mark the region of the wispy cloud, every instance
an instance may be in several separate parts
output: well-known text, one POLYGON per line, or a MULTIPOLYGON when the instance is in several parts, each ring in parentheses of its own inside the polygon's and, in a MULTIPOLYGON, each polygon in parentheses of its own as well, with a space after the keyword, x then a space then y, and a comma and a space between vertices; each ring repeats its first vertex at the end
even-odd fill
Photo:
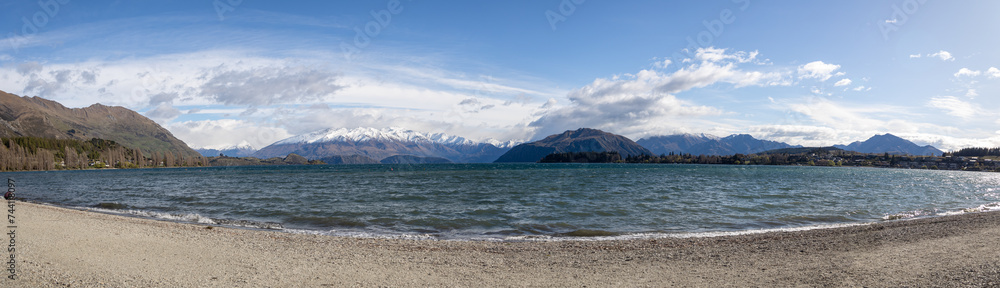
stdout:
POLYGON ((967 120, 972 119, 980 115, 988 114, 970 102, 963 101, 956 97, 950 96, 933 97, 927 104, 928 106, 946 111, 948 115, 955 116, 967 120))
POLYGON ((952 55, 952 54, 946 51, 942 50, 936 53, 928 54, 929 57, 936 57, 942 60, 943 61, 954 61, 955 59, 952 55))

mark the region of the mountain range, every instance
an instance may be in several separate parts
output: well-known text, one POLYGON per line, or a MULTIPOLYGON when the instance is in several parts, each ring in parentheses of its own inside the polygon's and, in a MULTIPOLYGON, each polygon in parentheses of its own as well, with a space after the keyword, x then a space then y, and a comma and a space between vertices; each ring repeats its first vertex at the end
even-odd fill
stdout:
POLYGON ((212 149, 206 148, 194 149, 198 152, 203 156, 208 157, 220 156, 221 155, 232 157, 248 157, 254 154, 257 150, 244 140, 243 142, 237 145, 229 146, 218 149, 212 149))
POLYGON ((0 91, 0 137, 34 137, 56 139, 73 139, 85 141, 95 138, 111 140, 131 149, 138 149, 150 156, 152 152, 162 153, 170 151, 172 155, 188 157, 197 157, 201 155, 189 147, 182 141, 173 136, 170 132, 153 121, 133 111, 123 107, 96 104, 83 108, 68 108, 57 102, 37 97, 21 97, 0 91))
MULTIPOLYGON (((493 140, 476 141, 442 133, 426 133, 398 128, 383 128, 327 129, 287 138, 257 150, 245 145, 195 151, 155 122, 127 108, 95 104, 85 108, 68 108, 57 102, 37 97, 21 97, 0 91, 0 137, 31 137, 86 140, 93 138, 112 140, 130 148, 159 153, 169 152, 187 157, 224 155, 235 157, 251 156, 263 159, 297 154, 308 160, 321 160, 331 164, 396 163, 443 163, 534 162, 551 153, 574 152, 617 152, 623 156, 671 154, 715 155, 751 154, 778 149, 802 147, 779 142, 757 139, 747 134, 737 134, 721 138, 703 134, 688 134, 648 137, 634 142, 628 138, 594 129, 583 128, 549 136, 538 141, 520 144, 493 140)), ((859 152, 922 155, 942 155, 942 151, 932 146, 920 146, 892 134, 874 135, 869 140, 834 146, 846 150, 859 152)))
POLYGON ((744 134, 736 134, 721 138, 703 134, 698 135, 690 134, 678 134, 680 135, 661 136, 657 136, 640 139, 637 143, 649 149, 656 155, 661 155, 673 153, 678 154, 707 155, 718 155, 751 154, 778 149, 799 147, 780 142, 756 139, 750 135, 744 134))
POLYGON ((623 157, 645 155, 652 155, 652 152, 626 137, 605 132, 600 130, 587 128, 581 128, 577 130, 566 131, 561 134, 552 135, 538 141, 516 145, 493 162, 499 163, 506 162, 536 162, 548 155, 554 153, 581 152, 617 152, 623 157))
POLYGON ((266 158, 293 153, 312 159, 320 159, 338 156, 358 155, 377 160, 381 160, 395 155, 405 155, 442 158, 459 163, 486 163, 491 162, 508 150, 514 143, 491 140, 480 142, 441 133, 430 134, 399 128, 387 128, 383 129, 367 128, 348 129, 344 128, 336 129, 331 128, 288 138, 274 143, 261 149, 252 155, 253 157, 266 158))

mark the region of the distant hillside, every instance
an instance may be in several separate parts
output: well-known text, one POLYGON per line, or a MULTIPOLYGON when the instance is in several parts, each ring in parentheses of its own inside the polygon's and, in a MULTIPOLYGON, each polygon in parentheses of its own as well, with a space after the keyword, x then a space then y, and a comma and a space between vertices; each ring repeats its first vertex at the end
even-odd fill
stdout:
POLYGON ((658 136, 639 139, 636 143, 648 149, 653 153, 657 155, 664 155, 672 153, 679 154, 689 153, 694 146, 707 142, 718 141, 717 137, 702 134, 698 135, 690 134, 677 134, 679 135, 658 136))
POLYGON ((68 108, 57 102, 37 97, 21 97, 0 91, 0 137, 8 138, 17 137, 33 137, 55 139, 73 139, 85 141, 95 138, 114 141, 123 146, 139 150, 146 154, 170 152, 174 155, 186 157, 200 157, 199 153, 190 148, 183 142, 153 121, 131 110, 121 107, 112 107, 96 104, 83 108, 68 108))
POLYGON ((320 159, 336 156, 359 155, 374 159, 382 159, 397 155, 411 155, 423 157, 435 157, 444 158, 456 163, 482 163, 492 161, 507 151, 510 144, 497 141, 478 142, 459 137, 439 133, 431 134, 396 128, 377 129, 371 128, 342 129, 328 129, 300 135, 279 141, 257 151, 253 156, 261 158, 273 157, 293 153, 301 155, 309 159, 320 159))
POLYGON ((285 157, 274 157, 266 159, 261 159, 253 157, 213 157, 208 159, 208 166, 240 166, 263 165, 293 165, 324 164, 324 162, 317 160, 308 160, 301 156, 294 154, 290 154, 285 157))
POLYGON ((209 157, 213 157, 221 155, 232 157, 248 157, 254 154, 257 150, 248 144, 244 144, 222 148, 223 149, 208 149, 204 148, 200 149, 194 149, 198 152, 203 156, 209 157))
POLYGON ((828 154, 835 151, 843 151, 845 150, 835 147, 805 147, 787 148, 771 150, 758 153, 759 154, 787 154, 791 155, 800 154, 807 154, 811 153, 820 154, 828 154))
POLYGON ((765 140, 756 139, 750 135, 744 134, 736 134, 721 138, 705 135, 681 134, 683 135, 659 136, 640 139, 637 143, 649 149, 657 155, 663 155, 672 153, 679 154, 706 155, 719 155, 752 154, 770 150, 793 147, 797 147, 785 143, 765 140))
POLYGON ((617 152, 624 157, 653 154, 649 151, 626 137, 588 128, 582 128, 574 131, 567 131, 561 134, 552 135, 538 141, 517 145, 498 158, 495 162, 536 162, 548 155, 554 153, 581 152, 617 152))
POLYGON ((328 164, 334 165, 341 164, 379 164, 379 161, 365 156, 359 155, 348 155, 344 156, 336 156, 324 157, 317 160, 322 161, 328 164))
POLYGON ((451 163, 453 162, 445 158, 435 157, 422 157, 410 155, 395 155, 382 159, 379 163, 386 164, 444 164, 451 163))
POLYGON ((865 141, 854 142, 849 145, 835 145, 835 147, 850 151, 865 153, 885 153, 901 155, 905 154, 912 155, 929 156, 927 155, 941 156, 944 152, 930 145, 924 146, 918 146, 912 142, 890 134, 876 135, 865 141))

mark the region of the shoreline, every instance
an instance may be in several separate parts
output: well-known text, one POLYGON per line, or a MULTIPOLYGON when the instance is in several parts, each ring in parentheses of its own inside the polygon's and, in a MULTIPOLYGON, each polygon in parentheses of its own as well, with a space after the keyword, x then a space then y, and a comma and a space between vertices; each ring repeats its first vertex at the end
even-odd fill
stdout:
POLYGON ((887 215, 880 220, 864 222, 824 223, 799 226, 759 228, 744 230, 732 230, 692 232, 609 232, 598 230, 576 230, 586 232, 609 233, 613 235, 572 236, 565 233, 530 235, 512 235, 495 238, 483 236, 451 237, 441 237, 435 234, 407 233, 401 232, 390 234, 381 234, 364 231, 347 230, 334 233, 327 231, 305 228, 288 228, 279 222, 266 222, 251 220, 210 218, 196 213, 179 214, 129 209, 122 210, 112 208, 69 206, 21 199, 19 202, 101 214, 182 224, 207 225, 223 228, 240 229, 255 231, 269 231, 293 234, 326 236, 331 237, 414 240, 445 241, 531 242, 590 241, 642 240, 661 239, 709 238, 783 232, 797 232, 813 230, 832 229, 871 225, 894 221, 902 221, 996 211, 1000 211, 1000 202, 987 203, 976 207, 930 214, 922 214, 902 213, 887 215))
POLYGON ((979 286, 1000 285, 1000 240, 1000 211, 883 222, 869 225, 787 232, 771 232, 718 237, 585 241, 509 242, 412 240, 344 237, 252 230, 153 220, 70 209, 18 201, 16 213, 19 221, 17 240, 18 280, 1 279, 15 287, 116 286, 193 287, 218 286, 469 286, 481 283, 496 286, 721 286, 791 286, 979 286))

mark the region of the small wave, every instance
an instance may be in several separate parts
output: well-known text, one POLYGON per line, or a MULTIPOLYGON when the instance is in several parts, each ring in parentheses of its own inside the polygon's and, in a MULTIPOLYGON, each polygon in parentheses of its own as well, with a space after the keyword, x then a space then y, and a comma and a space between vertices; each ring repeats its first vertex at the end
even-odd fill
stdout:
POLYGON ((246 220, 230 219, 217 219, 213 218, 212 220, 218 225, 222 225, 242 227, 261 229, 281 230, 285 228, 283 226, 281 223, 273 222, 267 222, 246 220))
POLYGON ((196 213, 169 213, 129 209, 123 209, 128 207, 124 204, 110 203, 103 203, 83 209, 92 211, 113 214, 143 217, 182 222, 189 222, 203 224, 261 229, 282 230, 285 229, 281 223, 237 219, 219 219, 206 217, 196 213))
POLYGON ((113 214, 121 214, 167 220, 198 223, 203 224, 217 224, 213 219, 194 213, 167 213, 150 211, 127 209, 125 210, 109 209, 93 207, 86 207, 82 209, 113 214))
POLYGON ((882 217, 883 220, 891 221, 892 220, 898 220, 914 218, 918 217, 935 215, 935 213, 919 210, 910 211, 906 212, 891 214, 887 214, 882 217))
POLYGON ((996 211, 1000 210, 1000 202, 994 202, 981 205, 976 207, 964 208, 959 210, 947 211, 939 211, 935 208, 933 212, 919 210, 899 213, 891 214, 887 214, 881 218, 884 220, 898 220, 915 218, 933 216, 942 216, 959 215, 969 213, 996 211))

